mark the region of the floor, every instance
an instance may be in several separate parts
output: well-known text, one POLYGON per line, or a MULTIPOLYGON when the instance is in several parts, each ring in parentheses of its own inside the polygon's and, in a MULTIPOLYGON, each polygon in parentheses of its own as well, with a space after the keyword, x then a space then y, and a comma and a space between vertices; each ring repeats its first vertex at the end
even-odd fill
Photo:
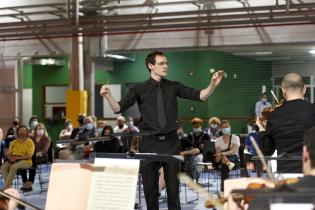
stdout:
MULTIPOLYGON (((182 210, 202 210, 206 209, 204 206, 205 198, 201 197, 189 187, 188 188, 185 184, 181 184, 180 188, 180 192, 181 206, 182 210)), ((34 184, 32 192, 25 193, 21 195, 23 199, 40 208, 43 209, 45 208, 45 204, 47 191, 45 190, 40 193, 40 186, 38 180, 38 176, 36 176, 35 184, 34 184)), ((213 178, 217 176, 212 172, 203 172, 200 177, 199 182, 205 191, 212 193, 216 193, 220 185, 220 181, 213 178)), ((160 210, 166 210, 167 208, 166 194, 165 191, 162 191, 160 199, 160 210)), ((141 198, 139 202, 138 193, 137 194, 136 201, 139 209, 146 210, 145 202, 142 190, 141 191, 141 198)), ((43 169, 42 177, 44 181, 48 181, 42 186, 47 189, 49 177, 49 168, 45 168, 47 169, 43 169)))

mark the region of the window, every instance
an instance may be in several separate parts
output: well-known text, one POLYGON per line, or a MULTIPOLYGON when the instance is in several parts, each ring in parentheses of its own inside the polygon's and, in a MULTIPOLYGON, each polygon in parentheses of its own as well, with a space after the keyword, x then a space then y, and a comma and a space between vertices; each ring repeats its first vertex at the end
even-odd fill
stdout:
POLYGON ((65 119, 66 113, 66 92, 68 88, 68 86, 45 86, 44 89, 44 118, 47 119, 54 119, 58 120, 65 119))

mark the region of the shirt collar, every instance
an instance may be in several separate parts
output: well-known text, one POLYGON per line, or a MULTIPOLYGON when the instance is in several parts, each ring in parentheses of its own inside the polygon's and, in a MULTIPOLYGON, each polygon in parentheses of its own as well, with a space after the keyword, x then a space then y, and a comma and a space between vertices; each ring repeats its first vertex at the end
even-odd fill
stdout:
POLYGON ((151 77, 150 77, 149 81, 152 85, 156 86, 155 85, 159 84, 163 85, 165 83, 165 79, 163 77, 160 82, 157 81, 151 77))

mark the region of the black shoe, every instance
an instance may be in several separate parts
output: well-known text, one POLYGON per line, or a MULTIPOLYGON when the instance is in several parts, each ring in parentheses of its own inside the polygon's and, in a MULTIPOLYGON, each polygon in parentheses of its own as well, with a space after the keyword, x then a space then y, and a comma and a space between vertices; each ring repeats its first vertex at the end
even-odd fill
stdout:
POLYGON ((24 192, 29 192, 33 190, 32 187, 27 188, 25 187, 21 187, 20 189, 24 192))

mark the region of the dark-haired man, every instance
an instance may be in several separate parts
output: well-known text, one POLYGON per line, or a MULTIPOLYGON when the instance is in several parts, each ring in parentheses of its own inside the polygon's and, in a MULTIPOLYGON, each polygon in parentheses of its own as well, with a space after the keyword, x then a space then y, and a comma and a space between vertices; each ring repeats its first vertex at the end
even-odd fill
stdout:
MULTIPOLYGON (((269 115, 267 122, 266 129, 258 119, 255 124, 259 127, 260 137, 260 147, 265 155, 272 155, 276 149, 278 156, 287 157, 301 157, 303 141, 303 135, 305 130, 315 125, 315 105, 304 100, 306 88, 304 84, 303 79, 298 73, 290 73, 285 75, 282 81, 281 86, 282 92, 285 99, 285 102, 269 115)), ((293 161, 284 160, 286 161, 277 160, 277 168, 280 173, 301 173, 302 169, 301 160, 293 161)))
MULTIPOLYGON (((155 133, 150 136, 144 136, 139 146, 140 152, 161 154, 178 155, 180 151, 180 141, 178 141, 178 135, 176 131, 176 123, 178 108, 178 97, 199 101, 205 101, 219 84, 223 75, 223 71, 215 72, 209 85, 204 89, 200 91, 187 87, 179 82, 167 80, 166 78, 168 71, 168 62, 166 57, 163 52, 156 51, 149 54, 146 58, 145 63, 150 75, 149 79, 130 88, 129 93, 118 102, 113 98, 108 85, 103 85, 99 93, 106 98, 115 113, 119 113, 123 112, 137 102, 141 114, 142 120, 139 125, 140 131, 155 133)), ((144 192, 148 210, 158 210, 159 206, 158 201, 159 197, 158 184, 160 167, 162 166, 164 170, 164 177, 166 182, 168 205, 169 210, 180 210, 179 189, 179 181, 177 177, 179 170, 179 165, 175 162, 156 162, 144 161, 141 166, 141 172, 143 180, 144 192)))

